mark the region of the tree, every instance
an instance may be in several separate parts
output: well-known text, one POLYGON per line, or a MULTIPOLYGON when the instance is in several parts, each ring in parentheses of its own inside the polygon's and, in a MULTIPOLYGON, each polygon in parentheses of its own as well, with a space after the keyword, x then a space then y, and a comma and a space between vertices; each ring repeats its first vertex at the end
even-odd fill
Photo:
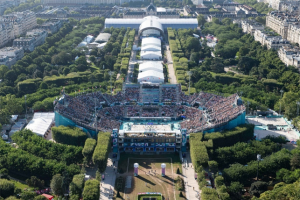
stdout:
POLYGON ((267 189, 268 184, 265 182, 261 181, 257 181, 253 183, 252 183, 249 191, 250 193, 251 194, 257 197, 259 197, 261 193, 265 192, 267 189))
POLYGON ((38 196, 37 196, 33 199, 36 200, 48 200, 45 196, 40 195, 38 196))
POLYGON ((197 16, 198 24, 199 26, 203 26, 206 21, 205 17, 203 16, 205 15, 200 14, 197 16))
POLYGON ((242 184, 239 182, 231 182, 230 186, 228 188, 229 192, 235 195, 236 196, 240 197, 243 187, 244 188, 243 184, 242 184))
POLYGON ((189 37, 186 42, 186 48, 188 51, 192 51, 193 50, 195 52, 199 51, 201 47, 200 43, 198 39, 194 37, 189 37))
POLYGON ((15 187, 14 183, 8 180, 4 179, 0 179, 0 196, 4 198, 6 198, 14 194, 14 191, 15 187))
POLYGON ((292 170, 294 170, 300 168, 300 155, 298 154, 294 154, 292 158, 291 157, 291 162, 290 160, 292 170))
POLYGON ((0 68, 0 78, 3 79, 5 74, 7 74, 5 73, 10 70, 9 69, 6 65, 1 65, 0 68))
POLYGON ((21 194, 22 200, 30 200, 34 199, 37 194, 35 192, 29 191, 23 191, 21 194))
POLYGON ((58 174, 54 175, 50 183, 50 186, 52 191, 55 195, 62 196, 64 194, 63 187, 63 176, 62 178, 61 174, 58 174))
POLYGON ((35 176, 31 176, 31 178, 26 180, 27 185, 29 185, 31 187, 39 187, 37 188, 42 189, 44 186, 44 181, 39 179, 35 176))
POLYGON ((10 94, 6 95, 6 100, 7 104, 5 108, 10 115, 15 114, 20 114, 23 110, 22 104, 19 99, 16 98, 15 95, 11 95, 10 94))

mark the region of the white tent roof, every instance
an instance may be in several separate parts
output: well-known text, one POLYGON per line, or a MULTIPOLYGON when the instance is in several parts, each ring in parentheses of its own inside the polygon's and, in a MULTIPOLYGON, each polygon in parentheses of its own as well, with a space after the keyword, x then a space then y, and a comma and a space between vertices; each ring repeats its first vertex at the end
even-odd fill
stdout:
POLYGON ((163 66, 161 62, 154 62, 150 61, 148 62, 144 62, 139 65, 139 71, 142 72, 152 70, 159 72, 161 72, 162 74, 163 70, 163 66))
POLYGON ((162 82, 163 84, 164 80, 164 76, 163 73, 152 70, 147 70, 149 71, 142 72, 138 74, 138 82, 150 82, 157 83, 162 82))
POLYGON ((145 45, 147 46, 142 46, 141 49, 141 51, 161 51, 161 47, 160 47, 153 45, 145 45))
POLYGON ((157 38, 151 37, 147 37, 149 38, 144 38, 143 37, 142 42, 141 46, 143 47, 144 46, 150 45, 154 45, 158 47, 161 47, 161 40, 157 38))
POLYGON ((140 59, 155 59, 157 60, 162 58, 162 56, 161 51, 141 51, 140 57, 142 58, 140 59))
POLYGON ((32 120, 31 120, 25 128, 30 130, 40 136, 44 136, 44 135, 50 127, 52 123, 54 120, 54 113, 35 113, 32 120))

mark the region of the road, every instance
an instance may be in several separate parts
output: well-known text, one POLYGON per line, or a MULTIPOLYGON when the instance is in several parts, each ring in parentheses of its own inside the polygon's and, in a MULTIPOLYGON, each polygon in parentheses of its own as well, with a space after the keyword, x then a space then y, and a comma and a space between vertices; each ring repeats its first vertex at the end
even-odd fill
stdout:
POLYGON ((184 158, 184 161, 182 165, 184 181, 185 182, 186 198, 188 200, 199 200, 199 192, 201 193, 200 189, 199 191, 199 186, 197 181, 195 178, 195 174, 194 167, 192 167, 192 163, 190 158, 190 154, 188 152, 186 155, 186 158, 184 158), (187 161, 187 166, 186 164, 187 161))
MULTIPOLYGON (((128 70, 126 78, 126 81, 124 82, 128 83, 132 83, 133 78, 134 66, 136 63, 137 62, 136 57, 136 51, 132 50, 131 52, 131 56, 129 62, 128 70)), ((137 47, 138 43, 138 36, 136 36, 133 45, 136 45, 137 47)))
POLYGON ((173 62, 170 50, 169 49, 169 45, 166 45, 166 54, 168 63, 166 64, 168 64, 168 68, 170 83, 172 84, 176 84, 177 82, 175 74, 175 71, 173 66, 173 62))
POLYGON ((112 155, 112 153, 110 153, 109 156, 106 169, 104 173, 105 179, 106 180, 102 180, 100 184, 100 195, 99 200, 112 200, 116 177, 117 175, 117 171, 118 163, 117 159, 114 159, 113 161, 112 155), (112 162, 115 161, 115 164, 112 162))

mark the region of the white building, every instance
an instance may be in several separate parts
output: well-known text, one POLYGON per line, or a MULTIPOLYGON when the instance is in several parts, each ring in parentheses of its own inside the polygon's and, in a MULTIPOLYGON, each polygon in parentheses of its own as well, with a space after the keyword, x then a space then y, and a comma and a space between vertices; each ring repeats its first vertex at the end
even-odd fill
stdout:
POLYGON ((273 49, 277 50, 281 48, 283 46, 289 45, 289 41, 285 40, 287 39, 282 39, 282 37, 280 36, 268 35, 270 34, 263 32, 265 31, 259 30, 255 30, 254 35, 254 39, 259 42, 263 45, 266 45, 268 49, 273 49))
POLYGON ((264 30, 264 26, 261 24, 255 21, 247 20, 242 20, 241 23, 241 28, 242 28, 244 33, 254 35, 255 30, 264 30))
POLYGON ((25 11, 23 12, 16 12, 8 15, 4 15, 0 17, 0 47, 5 45, 7 42, 16 38, 37 26, 36 17, 34 12, 30 11, 25 11))
MULTIPOLYGON (((42 4, 46 5, 76 5, 93 4, 97 5, 102 4, 108 4, 119 5, 121 1, 119 0, 63 0, 65 1, 57 0, 42 0, 42 4)), ((125 1, 123 0, 123 2, 127 2, 125 1)))
POLYGON ((40 29, 33 29, 35 30, 28 31, 26 35, 26 37, 21 37, 13 41, 13 46, 18 47, 22 47, 25 49, 23 50, 33 51, 35 48, 36 47, 43 44, 45 41, 48 34, 48 32, 44 30, 40 29))
POLYGON ((160 83, 164 83, 164 74, 153 70, 147 70, 149 71, 145 71, 138 74, 138 81, 139 83, 142 82, 160 83))
POLYGON ((288 66, 294 66, 299 69, 300 67, 300 49, 298 48, 292 48, 289 46, 284 46, 278 50, 278 55, 282 62, 286 64, 288 66))

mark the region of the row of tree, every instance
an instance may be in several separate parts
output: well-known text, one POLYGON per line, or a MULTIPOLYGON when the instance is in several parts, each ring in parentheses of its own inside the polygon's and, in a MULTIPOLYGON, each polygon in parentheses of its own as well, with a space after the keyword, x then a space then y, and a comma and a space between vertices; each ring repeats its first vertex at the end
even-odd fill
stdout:
POLYGON ((104 172, 106 168, 107 164, 108 156, 110 150, 111 142, 111 134, 108 132, 99 132, 98 134, 97 145, 95 148, 92 159, 94 164, 97 165, 98 169, 100 172, 104 172))
POLYGON ((59 143, 78 146, 83 146, 87 138, 87 134, 83 132, 80 128, 75 127, 59 126, 57 127, 52 127, 52 135, 54 140, 59 143))
POLYGON ((82 153, 82 147, 66 145, 64 144, 55 143, 50 141, 48 141, 41 137, 35 134, 31 131, 27 129, 25 129, 17 132, 12 136, 12 140, 18 145, 18 148, 41 158, 50 159, 54 159, 58 161, 64 162, 68 165, 72 164, 73 163, 82 163, 83 158, 82 153))

